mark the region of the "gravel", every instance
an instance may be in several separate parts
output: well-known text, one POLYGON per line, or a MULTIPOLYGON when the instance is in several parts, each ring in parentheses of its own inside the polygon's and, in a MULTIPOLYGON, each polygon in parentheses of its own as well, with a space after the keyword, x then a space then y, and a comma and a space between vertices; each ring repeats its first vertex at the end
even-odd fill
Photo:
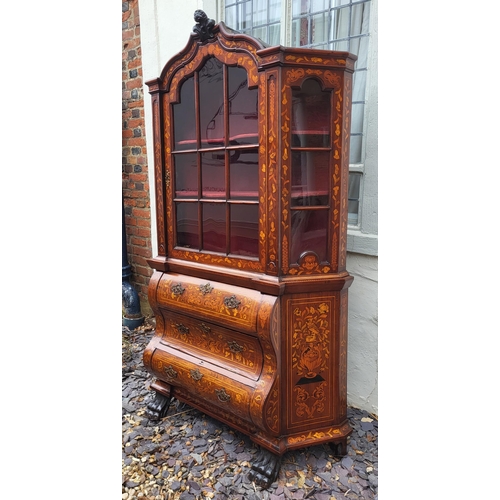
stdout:
POLYGON ((348 439, 348 454, 340 459, 334 458, 328 445, 320 445, 285 453, 277 480, 267 490, 263 490, 250 481, 247 476, 258 447, 247 437, 224 424, 176 400, 172 402, 166 417, 159 422, 149 421, 145 415, 147 403, 154 395, 150 388, 153 379, 142 365, 142 353, 154 333, 154 318, 147 318, 144 325, 132 331, 122 327, 122 500, 202 500, 206 499, 253 500, 261 499, 272 500, 304 499, 323 500, 357 499, 372 500, 378 499, 378 422, 375 416, 356 408, 348 407, 348 419, 354 431, 348 439))

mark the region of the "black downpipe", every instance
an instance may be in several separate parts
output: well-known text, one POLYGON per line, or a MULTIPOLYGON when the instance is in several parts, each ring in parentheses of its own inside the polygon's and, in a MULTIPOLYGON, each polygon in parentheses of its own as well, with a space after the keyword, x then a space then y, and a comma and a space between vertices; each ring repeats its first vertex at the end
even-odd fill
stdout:
POLYGON ((144 316, 141 314, 139 297, 136 290, 129 281, 131 274, 131 267, 128 262, 128 257, 126 239, 125 212, 124 209, 123 198, 122 200, 122 325, 132 329, 136 328, 144 323, 144 316))

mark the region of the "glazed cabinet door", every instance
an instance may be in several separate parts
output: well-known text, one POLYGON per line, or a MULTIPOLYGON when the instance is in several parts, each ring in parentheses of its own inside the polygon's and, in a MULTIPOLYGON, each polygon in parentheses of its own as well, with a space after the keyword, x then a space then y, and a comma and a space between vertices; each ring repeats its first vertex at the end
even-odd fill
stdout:
POLYGON ((172 192, 172 256, 184 258, 199 258, 199 253, 210 257, 212 263, 238 264, 242 260, 259 261, 259 133, 257 116, 258 98, 258 87, 249 88, 247 72, 244 67, 227 65, 215 57, 210 57, 195 71, 181 82, 177 99, 171 103, 172 128, 170 161, 172 192))

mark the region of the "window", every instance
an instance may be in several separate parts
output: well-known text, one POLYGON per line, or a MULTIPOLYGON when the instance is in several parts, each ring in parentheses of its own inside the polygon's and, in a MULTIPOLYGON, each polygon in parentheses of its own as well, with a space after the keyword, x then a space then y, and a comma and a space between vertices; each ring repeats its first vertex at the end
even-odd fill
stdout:
MULTIPOLYGON (((359 58, 356 62, 353 82, 349 195, 349 228, 359 231, 362 223, 363 191, 367 186, 365 182, 366 167, 365 156, 366 141, 367 85, 369 68, 370 16, 373 5, 373 0, 294 0, 290 2, 278 0, 226 0, 224 7, 226 25, 237 30, 259 38, 269 45, 279 45, 345 51, 356 54, 359 58)), ((370 199, 376 198, 376 175, 371 177, 371 188, 370 199)), ((376 232, 376 221, 370 221, 366 232, 376 232)), ((376 251, 362 252, 376 254, 376 251)), ((370 215, 375 212, 371 208, 370 215)))

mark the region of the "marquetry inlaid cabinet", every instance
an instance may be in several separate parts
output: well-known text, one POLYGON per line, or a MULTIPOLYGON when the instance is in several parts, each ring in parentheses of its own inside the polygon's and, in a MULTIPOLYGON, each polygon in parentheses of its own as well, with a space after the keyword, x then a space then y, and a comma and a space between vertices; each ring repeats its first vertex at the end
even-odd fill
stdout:
POLYGON ((149 287, 149 300, 156 317, 156 331, 143 356, 145 366, 154 376, 155 399, 148 406, 149 417, 159 419, 165 415, 171 398, 179 399, 248 435, 263 450, 252 467, 253 478, 265 487, 276 478, 281 456, 288 450, 329 442, 337 455, 344 454, 351 429, 347 421, 347 347, 348 289, 353 279, 346 270, 347 193, 352 79, 355 56, 345 52, 266 46, 259 40, 234 31, 197 10, 194 29, 185 48, 166 64, 159 78, 148 82, 153 112, 155 194, 158 243, 157 256, 149 261, 154 270, 149 287))

